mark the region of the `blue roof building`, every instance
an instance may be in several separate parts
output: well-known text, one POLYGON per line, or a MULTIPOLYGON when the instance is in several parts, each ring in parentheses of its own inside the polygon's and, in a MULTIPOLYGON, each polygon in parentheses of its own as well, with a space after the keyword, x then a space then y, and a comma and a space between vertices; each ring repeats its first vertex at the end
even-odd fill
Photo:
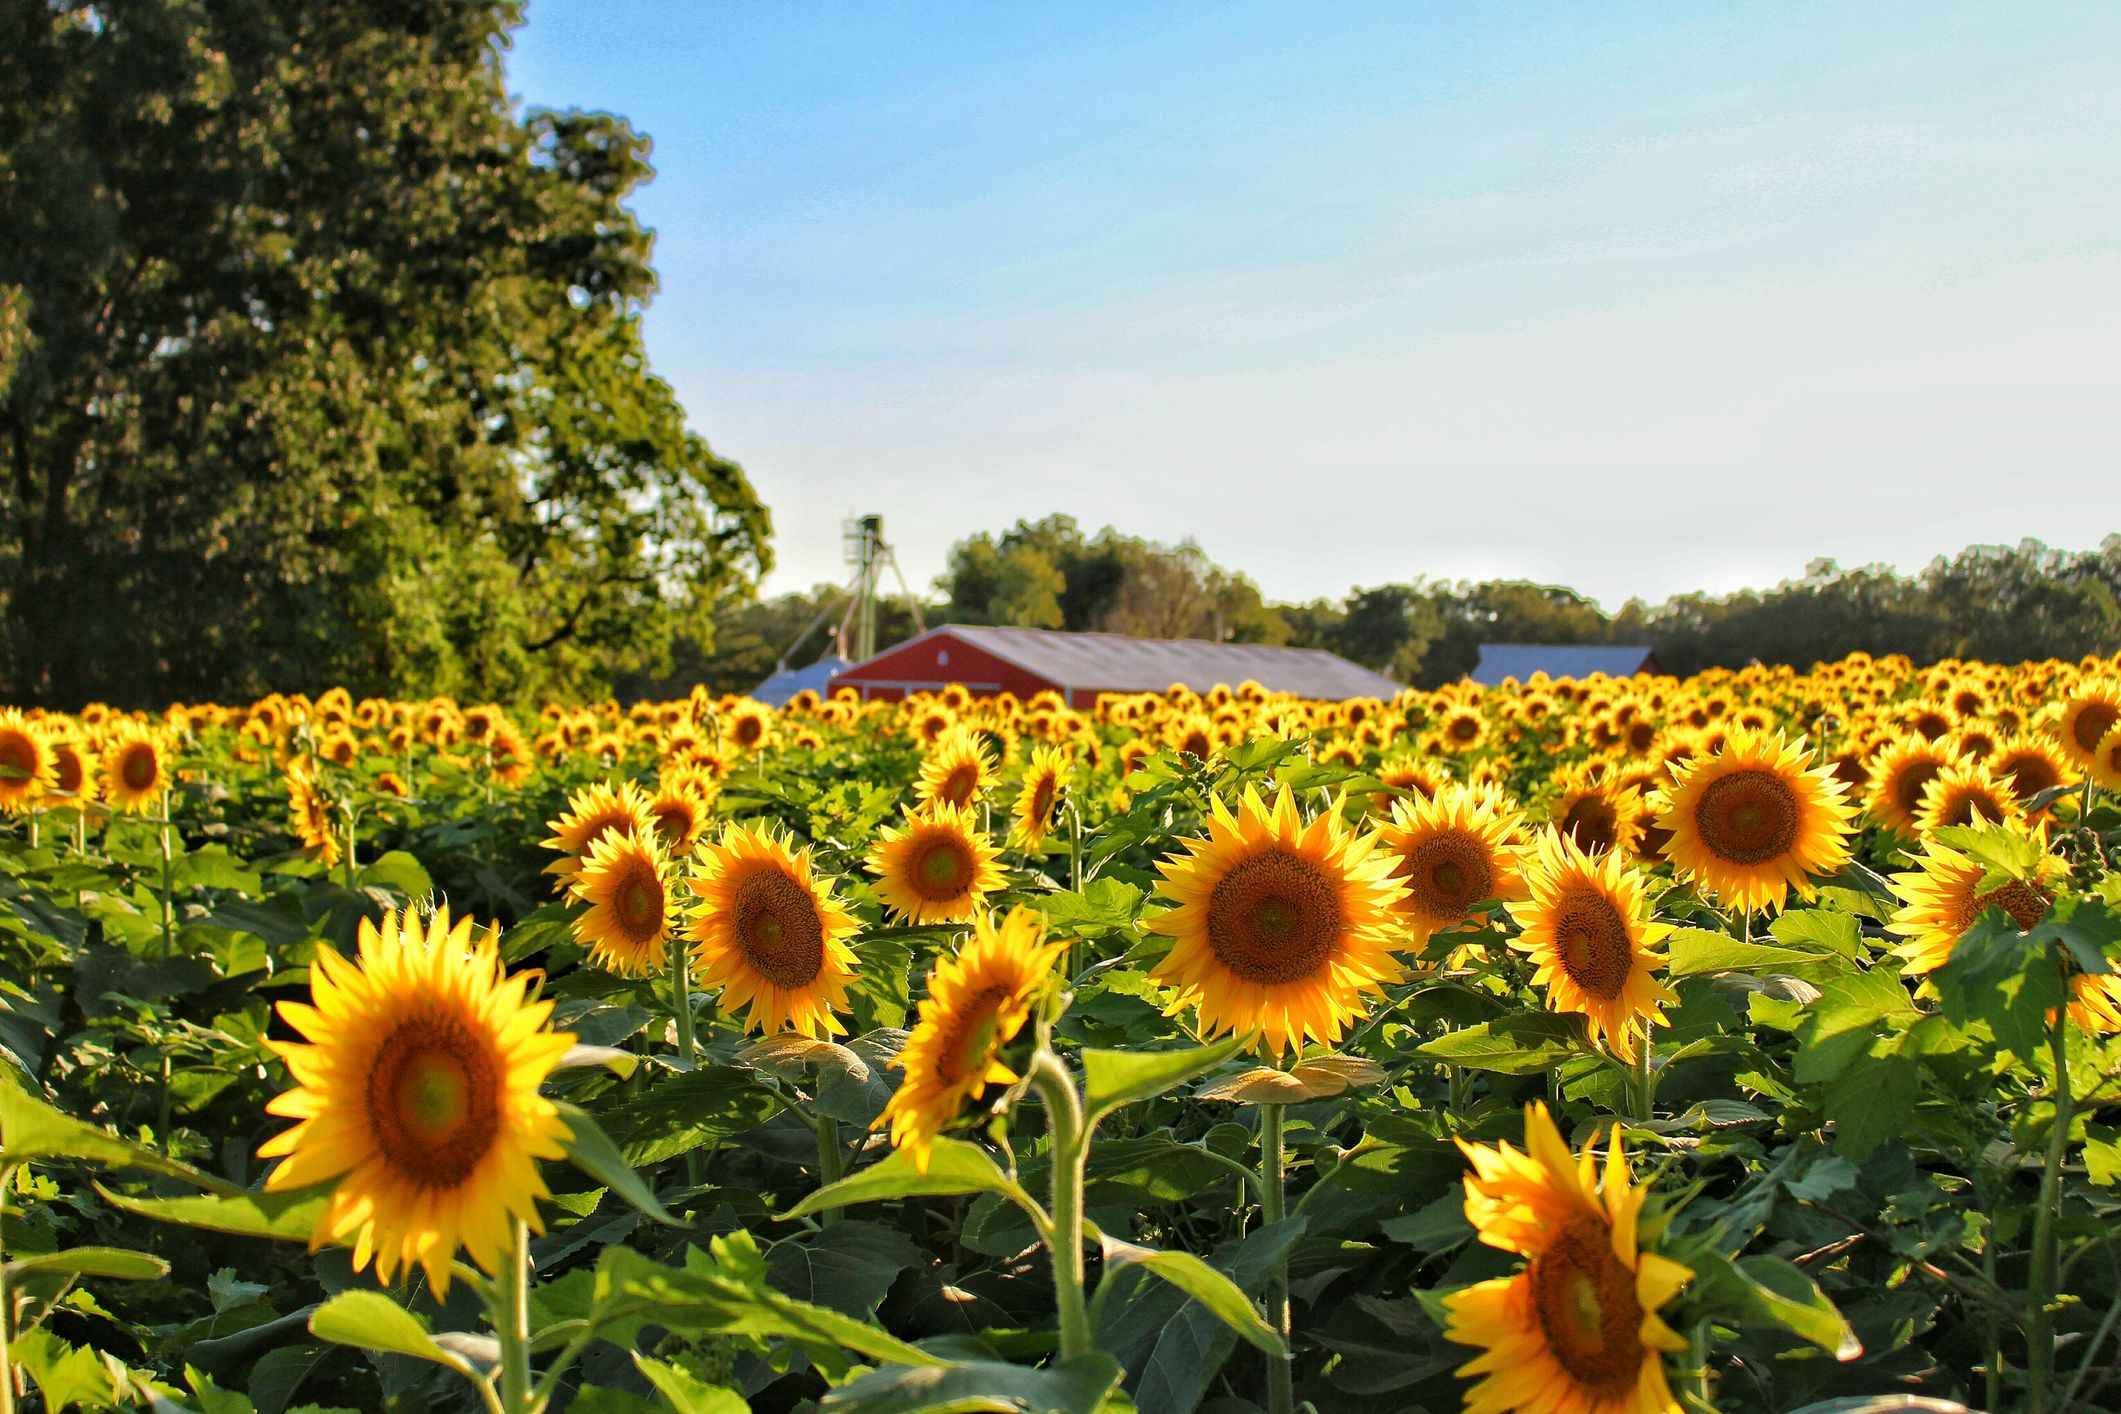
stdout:
POLYGON ((1510 678, 1523 683, 1539 672, 1553 680, 1566 678, 1579 680, 1600 674, 1616 679, 1641 674, 1656 674, 1662 670, 1649 646, 1521 644, 1482 644, 1477 664, 1468 675, 1475 683, 1492 687, 1510 678))

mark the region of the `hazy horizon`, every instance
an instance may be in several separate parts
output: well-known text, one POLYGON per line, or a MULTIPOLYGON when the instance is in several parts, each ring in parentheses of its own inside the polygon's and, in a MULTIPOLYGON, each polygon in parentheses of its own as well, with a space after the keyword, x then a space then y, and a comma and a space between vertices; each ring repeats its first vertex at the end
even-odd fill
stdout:
POLYGON ((1948 5, 1518 7, 1001 11, 949 5, 888 12, 533 0, 509 62, 510 89, 534 104, 612 109, 654 138, 658 177, 634 201, 659 238, 647 342, 701 432, 748 471, 776 517, 774 593, 838 580, 841 518, 880 511, 914 588, 925 591, 955 539, 1056 511, 1160 541, 1189 538, 1278 601, 1305 601, 1419 575, 1565 583, 1613 610, 1628 599, 1773 586, 1820 558, 1915 571, 1937 554, 2028 538, 2083 551, 2120 526, 2121 169, 2121 11, 2081 5, 2026 12, 1948 5))

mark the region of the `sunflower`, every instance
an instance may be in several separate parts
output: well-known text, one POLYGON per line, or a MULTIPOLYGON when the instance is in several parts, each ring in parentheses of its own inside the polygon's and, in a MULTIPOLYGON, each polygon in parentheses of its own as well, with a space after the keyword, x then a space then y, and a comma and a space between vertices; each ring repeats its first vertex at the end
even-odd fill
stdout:
POLYGON ((288 770, 286 780, 289 799, 289 817, 295 835, 308 852, 328 867, 336 865, 342 856, 341 843, 334 803, 330 796, 319 788, 314 774, 308 767, 297 764, 288 770))
POLYGON ((2055 735, 2067 757, 2079 767, 2088 768, 2094 759, 2101 739, 2121 721, 2121 683, 2110 679, 2096 679, 2082 683, 2067 700, 2054 727, 2055 735))
POLYGON ((1028 852, 1037 850, 1053 824, 1063 797, 1070 763, 1066 751, 1057 747, 1042 747, 1035 750, 1027 767, 1014 804, 1010 842, 1028 852))
POLYGON ((671 901, 665 880, 668 858, 654 829, 633 828, 606 833, 594 843, 571 883, 571 893, 589 907, 574 923, 575 934, 599 965, 622 976, 639 977, 654 972, 666 961, 670 927, 671 901))
POLYGON ((2007 781, 1999 779, 1982 762, 1962 760, 1948 765, 1924 787, 1921 807, 1916 812, 1917 831, 1926 835, 1940 828, 1995 823, 2020 817, 2023 813, 2007 781))
POLYGON ((748 698, 732 707, 722 723, 722 737, 725 742, 742 752, 758 751, 770 745, 773 737, 773 710, 748 698))
POLYGON ((1629 854, 1636 849, 1651 814, 1639 791, 1611 776, 1595 770, 1596 762, 1589 767, 1577 767, 1559 776, 1559 793, 1549 809, 1553 826, 1589 853, 1629 854))
POLYGON ((1479 1379, 1465 1399, 1467 1414, 1500 1414, 1535 1410, 1545 1414, 1677 1414, 1681 1408, 1669 1384, 1664 1358, 1689 1346, 1658 1314, 1695 1274, 1677 1262, 1646 1249, 1642 1213, 1648 1185, 1632 1185, 1618 1125, 1614 1126, 1602 1174, 1591 1150, 1573 1156, 1543 1104, 1526 1109, 1526 1151, 1458 1142, 1474 1169, 1465 1179, 1465 1213, 1482 1242, 1529 1259, 1517 1274, 1468 1286, 1445 1297, 1446 1339, 1483 1351, 1458 1370, 1462 1377, 1479 1379))
POLYGON ((2062 754, 2058 745, 2044 738, 2017 734, 2002 741, 1988 763, 1995 775, 2004 780, 2020 805, 2029 807, 2034 797, 2067 782, 2070 763, 2062 754))
POLYGON ((1425 800, 1395 802, 1391 821, 1379 831, 1382 848, 1395 859, 1391 872, 1408 890, 1395 907, 1413 932, 1408 946, 1419 950, 1435 933, 1456 928, 1470 920, 1474 906, 1486 900, 1515 901, 1526 897, 1520 870, 1522 821, 1497 794, 1450 783, 1425 800))
POLYGON ((1637 1017, 1649 1025, 1668 1025, 1659 1008, 1677 997, 1651 974, 1664 960, 1653 948, 1671 929, 1653 920, 1645 877, 1625 865, 1617 852, 1591 858, 1571 839, 1551 830, 1541 834, 1526 878, 1530 899, 1506 906, 1523 931, 1509 945, 1532 956, 1538 966, 1533 981, 1546 989, 1550 1009, 1585 1014, 1594 1040, 1602 1035, 1621 1058, 1633 1060, 1637 1017))
POLYGON ((68 732, 52 737, 53 777, 51 790, 78 802, 93 795, 99 768, 99 760, 93 745, 79 736, 68 732))
POLYGON ((970 922, 985 895, 1001 887, 1002 873, 996 862, 999 853, 974 826, 971 812, 938 802, 909 813, 903 828, 884 827, 864 863, 878 877, 877 894, 889 909, 916 924, 970 922))
POLYGON ((453 924, 445 907, 424 923, 413 910, 360 924, 355 964, 319 942, 310 979, 312 1003, 280 1002, 279 1013, 308 1043, 268 1041, 297 1084, 268 1102, 267 1112, 299 1122, 259 1147, 260 1157, 282 1159, 266 1180, 268 1192, 338 1181, 311 1235, 312 1249, 353 1235, 356 1271, 374 1259, 378 1280, 390 1284, 401 1267, 423 1266, 438 1295, 446 1294, 459 1248, 488 1273, 499 1272, 515 1220, 542 1232, 535 1200, 548 1194, 535 1161, 562 1157, 569 1129, 539 1088, 575 1038, 545 1029, 552 1002, 530 999, 527 976, 506 977, 494 929, 474 943, 469 918, 453 924))
POLYGON ((1380 848, 1376 833, 1356 834, 1345 825, 1336 806, 1304 825, 1285 787, 1270 807, 1249 787, 1235 813, 1220 798, 1213 802, 1206 838, 1186 841, 1183 856, 1160 862, 1158 892, 1174 906, 1143 925, 1175 940, 1151 975, 1179 990, 1169 1012, 1196 1005, 1204 1031, 1258 1030, 1272 1051, 1301 1047, 1306 1038, 1333 1043, 1364 1010, 1364 998, 1405 975, 1392 954, 1407 944, 1395 907, 1405 892, 1391 876, 1395 857, 1380 848))
POLYGON ((964 809, 974 803, 993 780, 994 762, 978 732, 961 727, 948 732, 927 755, 920 768, 917 786, 918 799, 924 804, 939 802, 964 809))
POLYGON ((165 797, 170 787, 167 744, 159 729, 128 719, 117 726, 100 752, 103 771, 103 795, 106 801, 124 813, 145 815, 165 797))
POLYGON ((1925 790, 1951 761, 1944 749, 1918 736, 1906 736, 1889 741, 1878 749, 1871 764, 1871 787, 1866 803, 1872 816, 1902 836, 1915 837, 1921 832, 1917 820, 1925 790))
POLYGON ((956 1122, 964 1106, 977 1102, 989 1085, 1012 1085, 1021 1078, 1003 1059, 1003 1051, 1028 1022, 1066 944, 1045 941, 1038 916, 1019 906, 997 921, 985 914, 975 920, 973 936, 955 956, 939 959, 927 978, 927 996, 919 1003, 917 1023, 893 1064, 905 1074, 874 1127, 888 1127, 891 1143, 910 1152, 917 1168, 926 1172, 933 1140, 956 1122))
POLYGON ((1377 769, 1374 776, 1388 789, 1372 793, 1369 806, 1374 814, 1389 815, 1396 801, 1404 798, 1394 792, 1406 792, 1421 799, 1427 799, 1454 782, 1449 769, 1438 761, 1405 754, 1386 760, 1377 769))
POLYGON ((1681 876, 1726 905, 1750 914, 1781 909, 1791 888, 1807 901, 1816 895, 1809 876, 1834 873, 1848 862, 1853 807, 1843 802, 1844 788, 1828 768, 1811 768, 1804 746, 1783 736, 1733 732, 1721 753, 1680 769, 1673 783, 1652 798, 1658 825, 1671 834, 1662 851, 1681 876))
POLYGON ((725 1012, 749 1007, 745 1028, 771 1032, 794 1030, 809 1038, 845 1033, 834 1012, 846 1008, 846 991, 856 974, 856 959, 847 942, 858 922, 833 900, 829 886, 813 876, 808 849, 797 852, 765 829, 751 830, 734 823, 726 825, 719 840, 703 846, 687 885, 704 904, 688 925, 703 986, 720 989, 725 1012))
POLYGON ((655 823, 650 799, 633 781, 625 781, 615 788, 600 782, 586 786, 569 797, 567 810, 558 818, 546 823, 555 835, 540 842, 546 848, 562 852, 562 858, 547 866, 545 872, 555 875, 558 890, 563 893, 592 846, 609 832, 653 833, 655 823))
POLYGON ((713 778, 704 769, 688 764, 666 764, 659 774, 657 788, 648 803, 655 830, 673 857, 684 856, 695 848, 707 824, 718 788, 713 778))
POLYGON ((41 724, 31 722, 19 709, 0 710, 0 813, 14 814, 26 811, 55 786, 56 764, 51 742, 41 724))
POLYGON ((1481 713, 1470 707, 1458 707, 1445 714, 1436 727, 1435 738, 1443 750, 1455 755, 1477 750, 1486 743, 1489 732, 1488 723, 1481 713))
POLYGON ((2090 781, 2097 787, 2108 790, 2121 789, 2121 725, 2117 725, 2103 736, 2088 768, 2090 781))

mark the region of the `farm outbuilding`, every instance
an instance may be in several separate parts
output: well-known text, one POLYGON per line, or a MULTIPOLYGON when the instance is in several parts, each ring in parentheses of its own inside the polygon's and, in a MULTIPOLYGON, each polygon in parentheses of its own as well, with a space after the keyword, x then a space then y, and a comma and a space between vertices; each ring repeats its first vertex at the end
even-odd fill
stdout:
POLYGON ((1025 698, 1047 690, 1061 693, 1072 707, 1088 707, 1102 693, 1159 692, 1178 684, 1202 693, 1221 683, 1234 688, 1250 680, 1272 691, 1318 700, 1389 699, 1402 689, 1399 683, 1325 651, 1191 640, 1145 639, 1112 634, 948 624, 921 634, 836 675, 831 686, 855 688, 866 699, 899 700, 910 692, 961 684, 977 695, 1010 694, 1025 698))
POLYGON ((1545 673, 1549 679, 1583 679, 1599 674, 1615 678, 1662 672, 1651 647, 1633 645, 1482 644, 1477 664, 1468 675, 1473 682, 1491 687, 1511 678, 1523 683, 1537 673, 1545 673))

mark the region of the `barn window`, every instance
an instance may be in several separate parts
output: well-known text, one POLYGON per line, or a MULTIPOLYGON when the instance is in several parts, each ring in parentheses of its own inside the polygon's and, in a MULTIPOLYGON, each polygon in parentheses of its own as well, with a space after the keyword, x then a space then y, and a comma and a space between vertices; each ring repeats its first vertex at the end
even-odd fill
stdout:
POLYGON ((938 650, 936 661, 938 666, 947 666, 949 662, 949 655, 947 649, 938 650))

